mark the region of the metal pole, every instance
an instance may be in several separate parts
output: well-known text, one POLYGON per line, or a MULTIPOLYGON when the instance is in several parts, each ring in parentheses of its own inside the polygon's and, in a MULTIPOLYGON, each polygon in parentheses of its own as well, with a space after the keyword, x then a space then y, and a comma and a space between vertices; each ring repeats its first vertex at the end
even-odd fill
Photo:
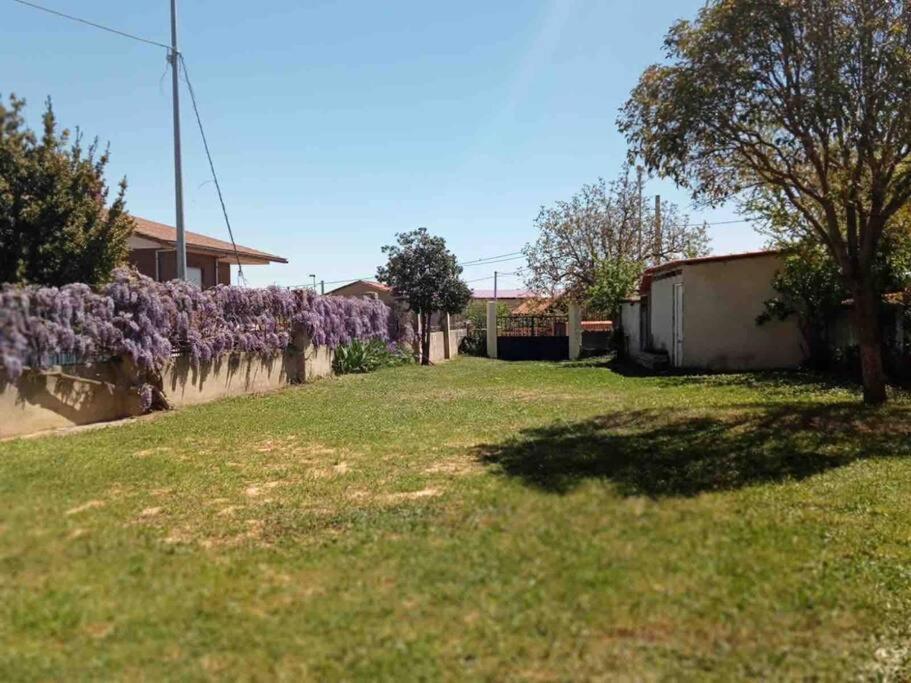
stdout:
POLYGON ((187 280, 186 247, 183 201, 181 147, 179 93, 179 54, 177 46, 177 23, 176 0, 170 0, 171 16, 171 49, 169 57, 172 69, 173 138, 174 142, 176 231, 177 229, 176 252, 176 259, 177 279, 182 280, 187 280))
POLYGON ((662 223, 661 210, 661 199, 660 195, 656 195, 655 200, 655 263, 660 265, 663 249, 662 223))
POLYGON ((497 289, 498 281, 498 271, 494 270, 494 301, 496 302, 498 298, 497 293, 498 295, 498 287, 497 289))
POLYGON ((308 274, 310 275, 308 276, 312 278, 312 288, 315 294, 317 288, 316 281, 316 275, 314 274, 308 274))
POLYGON ((320 282, 320 291, 321 295, 325 295, 325 282, 326 281, 322 280, 320 282))

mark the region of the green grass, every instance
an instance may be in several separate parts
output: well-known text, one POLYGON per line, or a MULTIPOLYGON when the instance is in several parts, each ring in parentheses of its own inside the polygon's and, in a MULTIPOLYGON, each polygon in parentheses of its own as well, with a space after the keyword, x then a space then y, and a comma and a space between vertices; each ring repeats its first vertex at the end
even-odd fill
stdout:
POLYGON ((900 397, 884 409, 863 409, 854 390, 799 375, 627 377, 599 364, 514 364, 464 359, 436 368, 406 367, 332 380, 264 396, 223 401, 122 426, 70 435, 0 443, 0 680, 97 679, 482 679, 497 680, 818 678, 902 680, 911 674, 911 403, 900 397))

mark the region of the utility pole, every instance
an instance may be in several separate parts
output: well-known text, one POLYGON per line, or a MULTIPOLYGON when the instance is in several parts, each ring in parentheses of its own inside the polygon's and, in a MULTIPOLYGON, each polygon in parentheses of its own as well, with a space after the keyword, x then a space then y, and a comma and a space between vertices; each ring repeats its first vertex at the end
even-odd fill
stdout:
POLYGON ((636 169, 637 177, 637 188, 638 200, 637 207, 638 219, 637 242, 637 258, 640 262, 643 261, 642 244, 643 227, 642 223, 643 211, 643 167, 638 165, 636 169))
POLYGON ((179 53, 177 45, 177 23, 176 0, 170 0, 171 20, 171 46, 169 58, 172 69, 172 90, 175 184, 175 200, 177 236, 176 243, 176 259, 177 279, 186 281, 187 277, 186 250, 186 243, 184 219, 182 172, 180 121, 179 92, 179 53))
POLYGON ((322 280, 320 282, 320 291, 321 295, 325 295, 325 282, 326 281, 322 280))
POLYGON ((661 199, 660 195, 656 195, 655 200, 655 254, 656 264, 660 263, 663 248, 662 227, 661 204, 661 199))
POLYGON ((498 295, 498 288, 497 290, 498 280, 498 271, 494 270, 494 301, 496 302, 498 298, 497 293, 498 295))
POLYGON ((312 288, 314 292, 316 292, 317 286, 316 279, 316 275, 314 274, 308 274, 310 275, 308 276, 312 278, 312 288))

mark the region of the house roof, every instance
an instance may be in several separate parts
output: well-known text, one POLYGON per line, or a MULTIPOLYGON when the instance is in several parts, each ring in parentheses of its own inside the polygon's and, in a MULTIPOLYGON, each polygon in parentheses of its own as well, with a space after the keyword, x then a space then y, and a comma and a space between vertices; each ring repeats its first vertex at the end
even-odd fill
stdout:
POLYGON ((512 313, 514 315, 543 315, 548 313, 553 307, 559 303, 560 296, 554 298, 550 297, 536 297, 527 299, 518 305, 512 313))
POLYGON ((786 252, 784 250, 778 249, 766 250, 720 255, 714 255, 674 260, 646 269, 643 274, 638 291, 644 295, 650 290, 653 279, 658 275, 685 266, 709 263, 726 262, 772 256, 778 256, 786 252))
MULTIPOLYGON (((234 247, 231 243, 194 232, 185 231, 187 248, 197 252, 212 254, 228 260, 235 261, 235 252, 234 247)), ((163 246, 172 248, 176 246, 177 233, 176 228, 139 217, 133 216, 136 227, 134 231, 135 236, 158 242, 163 246)), ((236 248, 237 256, 242 264, 266 264, 271 262, 284 263, 289 262, 286 258, 243 246, 238 244, 236 248)))
MULTIPOLYGON (((537 297, 533 292, 527 290, 513 289, 498 289, 496 293, 496 298, 501 299, 532 299, 537 297)), ((473 299, 494 299, 494 290, 487 290, 475 289, 472 293, 473 299)))
POLYGON ((644 273, 654 275, 669 270, 688 265, 693 265, 705 263, 731 261, 746 259, 781 255, 785 250, 775 249, 720 255, 713 255, 670 261, 647 269, 644 273))
POLYGON ((355 280, 332 290, 326 293, 331 295, 346 289, 354 285, 363 285, 382 293, 392 292, 392 288, 377 282, 369 280, 355 280))

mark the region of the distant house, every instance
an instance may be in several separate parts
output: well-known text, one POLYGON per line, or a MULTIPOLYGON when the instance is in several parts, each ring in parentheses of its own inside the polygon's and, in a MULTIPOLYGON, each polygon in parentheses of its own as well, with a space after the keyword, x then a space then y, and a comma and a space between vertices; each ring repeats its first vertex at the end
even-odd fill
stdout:
POLYGON ((340 296, 354 298, 375 298, 391 306, 395 300, 392 288, 374 281, 364 280, 358 280, 332 290, 326 293, 327 295, 340 296))
POLYGON ((494 297, 494 290, 473 290, 471 303, 484 303, 495 300, 499 303, 505 305, 510 311, 514 311, 518 307, 524 302, 538 298, 535 294, 527 290, 511 289, 499 289, 494 297))
MULTIPOLYGON (((203 288, 211 287, 217 284, 230 284, 230 265, 239 262, 243 265, 265 265, 271 263, 288 263, 286 258, 239 245, 236 252, 230 242, 186 231, 187 273, 188 280, 203 288)), ((134 216, 136 228, 129 241, 129 262, 141 273, 158 281, 166 281, 176 278, 176 228, 134 216)))
POLYGON ((746 370, 797 367, 804 359, 801 334, 794 318, 758 326, 755 321, 764 309, 764 302, 776 295, 771 282, 784 263, 782 253, 775 250, 722 256, 711 256, 670 262, 648 269, 643 276, 638 296, 629 299, 622 304, 621 322, 628 352, 634 358, 652 365, 655 354, 665 357, 672 367, 713 370, 746 370))

